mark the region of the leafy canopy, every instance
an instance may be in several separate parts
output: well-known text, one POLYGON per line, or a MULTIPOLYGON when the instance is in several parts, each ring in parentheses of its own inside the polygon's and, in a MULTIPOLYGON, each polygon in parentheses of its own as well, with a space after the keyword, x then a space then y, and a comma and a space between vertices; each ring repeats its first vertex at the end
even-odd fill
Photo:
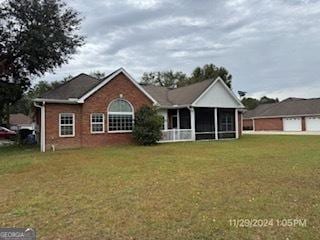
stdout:
POLYGON ((60 0, 7 0, 0 3, 0 82, 9 84, 1 84, 1 92, 6 91, 10 97, 6 97, 0 96, 0 109, 13 103, 22 97, 22 93, 30 87, 30 79, 34 76, 41 76, 47 72, 51 72, 56 68, 67 62, 75 52, 77 47, 83 45, 84 39, 78 32, 81 21, 78 12, 68 7, 65 3, 60 0))
POLYGON ((180 87, 203 81, 209 79, 215 79, 219 77, 231 88, 232 76, 225 67, 218 67, 213 64, 207 64, 202 67, 196 67, 190 76, 182 72, 173 72, 172 70, 159 72, 145 72, 142 77, 141 83, 149 85, 153 85, 172 88, 180 87))
POLYGON ((280 101, 278 100, 280 99, 276 98, 275 99, 264 96, 259 99, 248 97, 249 98, 243 97, 241 101, 245 107, 249 110, 251 110, 257 107, 258 105, 263 104, 272 103, 276 103, 280 101))

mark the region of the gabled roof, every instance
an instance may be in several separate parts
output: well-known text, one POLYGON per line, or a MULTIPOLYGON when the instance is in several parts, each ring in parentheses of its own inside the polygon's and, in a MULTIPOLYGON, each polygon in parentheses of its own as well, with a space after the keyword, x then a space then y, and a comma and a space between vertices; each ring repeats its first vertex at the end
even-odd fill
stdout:
POLYGON ((143 88, 153 96, 161 106, 187 105, 191 105, 201 94, 202 93, 212 84, 213 80, 207 80, 200 82, 190 85, 183 87, 172 89, 164 87, 157 86, 151 85, 143 85, 143 88))
POLYGON ((201 81, 187 86, 173 89, 162 87, 150 85, 143 86, 143 88, 153 96, 162 107, 186 106, 191 106, 195 104, 199 98, 217 82, 221 82, 230 96, 236 100, 240 107, 243 107, 242 103, 239 100, 230 89, 224 82, 221 78, 218 78, 214 80, 213 79, 201 81))
POLYGON ((137 83, 130 74, 125 71, 125 69, 121 68, 119 68, 119 69, 110 74, 106 77, 98 84, 95 86, 85 94, 79 98, 78 102, 81 103, 83 103, 86 99, 97 91, 105 85, 119 74, 121 73, 125 75, 138 89, 142 92, 155 104, 157 104, 157 101, 147 92, 142 88, 142 86, 137 83))
POLYGON ((272 117, 299 116, 312 115, 316 115, 320 114, 320 98, 305 99, 293 98, 288 98, 278 103, 264 104, 259 105, 257 108, 248 111, 244 113, 244 118, 259 118, 272 117))
POLYGON ((149 93, 147 93, 127 72, 122 68, 120 68, 115 71, 111 73, 101 80, 98 79, 83 73, 73 78, 64 84, 52 90, 45 93, 39 98, 34 99, 35 102, 42 102, 69 103, 83 103, 87 98, 93 94, 98 90, 105 85, 119 74, 122 73, 141 91, 155 104, 157 103, 149 93))
POLYGON ((100 80, 86 74, 82 73, 75 77, 58 87, 54 89, 47 92, 41 96, 41 98, 46 99, 48 99, 67 100, 71 98, 75 98, 76 99, 81 97, 82 96, 91 89, 100 83, 100 80))
POLYGON ((101 80, 98 79, 83 73, 73 78, 57 88, 46 93, 40 98, 35 99, 34 101, 39 102, 44 101, 44 102, 67 103, 75 104, 82 103, 89 97, 105 85, 119 74, 122 73, 142 92, 154 103, 162 107, 166 107, 191 106, 207 91, 217 82, 221 82, 221 83, 228 93, 233 98, 238 102, 240 107, 244 107, 239 100, 229 88, 225 84, 222 79, 218 78, 215 80, 206 80, 183 87, 173 89, 149 85, 146 86, 138 84, 122 67, 107 76, 101 80))

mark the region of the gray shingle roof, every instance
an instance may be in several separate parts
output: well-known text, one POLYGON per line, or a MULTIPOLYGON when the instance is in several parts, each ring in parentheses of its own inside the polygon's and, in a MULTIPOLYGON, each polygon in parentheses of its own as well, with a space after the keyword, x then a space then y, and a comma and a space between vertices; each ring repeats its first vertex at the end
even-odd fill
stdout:
POLYGON ((320 114, 320 98, 304 99, 290 98, 278 103, 268 104, 263 104, 252 110, 247 111, 244 115, 244 118, 255 118, 261 117, 284 116, 307 115, 320 114))
POLYGON ((165 106, 169 106, 173 104, 169 101, 168 96, 169 89, 165 87, 161 87, 152 85, 141 85, 144 89, 146 91, 161 105, 165 106))
POLYGON ((21 113, 16 113, 18 114, 10 114, 9 117, 9 121, 10 125, 27 124, 31 124, 33 122, 31 117, 28 116, 21 113))
POLYGON ((159 104, 163 106, 184 105, 189 105, 193 103, 214 81, 215 80, 206 80, 201 82, 199 82, 188 86, 172 89, 168 89, 170 88, 148 85, 143 87, 159 104))
MULTIPOLYGON (((149 94, 162 106, 168 107, 178 105, 189 105, 193 103, 215 80, 206 80, 188 86, 172 89, 164 87, 160 87, 151 85, 142 85, 143 89, 149 94)), ((41 98, 51 100, 67 100, 72 98, 76 99, 80 98, 95 87, 105 79, 112 75, 119 70, 116 70, 108 75, 102 80, 97 79, 93 77, 83 73, 73 78, 64 84, 55 89, 49 91, 41 96, 41 98)))
POLYGON ((54 89, 47 92, 41 96, 41 98, 48 99, 68 100, 70 98, 79 98, 89 91, 98 84, 100 83, 100 80, 86 74, 82 73, 75 77, 70 80, 64 84, 54 89))

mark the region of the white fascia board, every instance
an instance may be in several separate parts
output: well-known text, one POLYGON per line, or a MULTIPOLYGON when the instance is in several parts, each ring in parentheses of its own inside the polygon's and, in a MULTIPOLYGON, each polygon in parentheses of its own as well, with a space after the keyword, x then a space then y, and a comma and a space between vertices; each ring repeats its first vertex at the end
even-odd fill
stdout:
POLYGON ((35 102, 39 102, 54 103, 60 103, 75 104, 79 103, 77 99, 68 100, 54 99, 37 98, 36 98, 32 101, 35 102))
MULTIPOLYGON (((201 94, 191 105, 191 106, 195 106, 198 101, 218 82, 222 82, 221 83, 223 86, 231 96, 232 97, 236 100, 236 102, 240 105, 239 108, 245 108, 245 107, 233 92, 219 76, 211 85, 209 85, 205 91, 201 93, 201 94)), ((213 107, 218 107, 216 106, 210 106, 213 107)), ((209 105, 208 107, 210 107, 209 105)))
POLYGON ((316 116, 320 116, 320 113, 316 113, 318 114, 304 114, 288 115, 283 115, 267 116, 262 116, 247 118, 243 118, 246 119, 251 119, 249 120, 256 119, 263 119, 278 118, 285 118, 289 117, 287 118, 294 117, 303 117, 316 116))
POLYGON ((160 105, 159 108, 162 109, 175 109, 188 108, 191 106, 189 105, 174 105, 170 106, 160 105))
POLYGON ((83 96, 78 100, 78 103, 84 103, 85 100, 97 91, 104 86, 110 81, 118 75, 118 74, 123 73, 134 85, 150 99, 155 105, 158 104, 156 100, 139 85, 123 68, 120 68, 119 70, 114 73, 110 76, 105 79, 99 84, 83 96))

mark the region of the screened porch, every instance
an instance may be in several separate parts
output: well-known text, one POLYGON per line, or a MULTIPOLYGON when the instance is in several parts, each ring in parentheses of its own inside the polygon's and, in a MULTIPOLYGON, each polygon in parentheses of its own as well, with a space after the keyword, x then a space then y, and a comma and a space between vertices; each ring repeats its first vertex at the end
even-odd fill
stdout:
POLYGON ((238 110, 233 108, 211 108, 197 107, 195 108, 184 108, 163 110, 162 114, 164 118, 164 124, 162 132, 162 138, 159 142, 185 141, 204 140, 233 139, 238 138, 238 115, 238 110))

